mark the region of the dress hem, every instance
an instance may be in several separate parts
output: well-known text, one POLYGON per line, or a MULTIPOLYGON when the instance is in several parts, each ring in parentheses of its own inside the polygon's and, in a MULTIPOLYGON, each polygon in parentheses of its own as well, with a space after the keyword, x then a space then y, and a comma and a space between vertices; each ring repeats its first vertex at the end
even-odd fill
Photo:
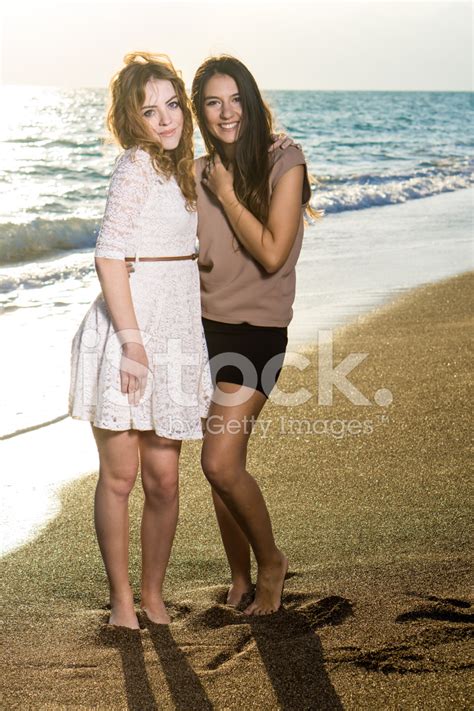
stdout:
MULTIPOLYGON (((139 427, 135 426, 131 427, 119 427, 113 428, 109 426, 105 426, 96 420, 85 415, 83 416, 75 414, 67 413, 71 419, 89 422, 94 426, 100 429, 103 429, 114 432, 123 432, 133 430, 145 432, 146 431, 154 431, 157 436, 164 437, 173 440, 179 441, 196 440, 203 439, 203 433, 194 432, 191 436, 186 432, 187 436, 183 434, 183 436, 176 436, 175 433, 171 434, 153 426, 139 427)), ((206 419, 207 415, 201 415, 201 419, 206 419)))

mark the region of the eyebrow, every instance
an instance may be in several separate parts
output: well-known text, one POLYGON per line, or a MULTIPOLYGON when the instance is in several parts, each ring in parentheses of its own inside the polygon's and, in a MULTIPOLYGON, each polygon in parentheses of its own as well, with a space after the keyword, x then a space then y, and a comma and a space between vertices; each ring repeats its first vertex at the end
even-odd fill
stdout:
MULTIPOLYGON (((205 95, 204 100, 213 99, 220 99, 220 97, 214 96, 206 96, 205 95)), ((230 96, 232 97, 240 95, 240 92, 237 92, 233 94, 230 96)))
MULTIPOLYGON (((141 110, 143 110, 151 108, 155 108, 158 106, 156 105, 150 105, 146 106, 143 106, 141 110)), ((174 94, 171 98, 166 101, 166 104, 178 98, 177 97, 176 94, 175 96, 174 94)))

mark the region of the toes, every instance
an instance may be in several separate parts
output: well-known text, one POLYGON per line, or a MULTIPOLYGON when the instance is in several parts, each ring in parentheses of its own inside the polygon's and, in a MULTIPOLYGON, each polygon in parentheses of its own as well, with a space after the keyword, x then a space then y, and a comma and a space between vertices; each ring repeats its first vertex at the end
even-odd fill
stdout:
POLYGON ((247 615, 253 615, 258 616, 269 615, 277 612, 280 608, 275 605, 271 605, 268 607, 264 607, 259 603, 255 601, 242 612, 247 615))

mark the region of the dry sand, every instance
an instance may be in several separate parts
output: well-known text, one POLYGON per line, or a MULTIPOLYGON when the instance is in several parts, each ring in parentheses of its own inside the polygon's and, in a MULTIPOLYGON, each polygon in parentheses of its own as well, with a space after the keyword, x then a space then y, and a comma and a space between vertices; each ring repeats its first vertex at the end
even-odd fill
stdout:
MULTIPOLYGON (((370 354, 348 377, 373 404, 375 390, 388 387, 394 396, 391 406, 356 406, 336 391, 332 406, 317 405, 317 397, 292 410, 268 404, 261 419, 273 421, 266 439, 257 432, 252 437, 250 464, 267 498, 278 543, 291 560, 281 611, 267 618, 250 619, 224 605, 227 571, 206 481, 199 469, 199 443, 186 444, 182 460, 180 521, 166 583, 166 594, 173 619, 171 626, 155 626, 143 619, 139 632, 108 627, 107 584, 93 528, 92 505, 97 474, 93 473, 63 489, 61 513, 37 538, 2 560, 4 645, 1 673, 4 709, 245 709, 437 709, 468 709, 474 704, 467 685, 472 661, 468 653, 473 620, 469 586, 469 511, 470 333, 472 314, 473 273, 421 287, 334 334, 334 363, 353 352, 370 354), (337 437, 329 434, 280 434, 280 417, 305 420, 369 421, 374 431, 337 437)), ((140 569, 139 530, 143 491, 137 482, 130 504, 131 532, 130 561, 131 581, 139 601, 140 569)), ((293 388, 304 383, 315 392, 315 353, 308 352, 313 366, 301 373, 287 369, 279 384, 293 388)))

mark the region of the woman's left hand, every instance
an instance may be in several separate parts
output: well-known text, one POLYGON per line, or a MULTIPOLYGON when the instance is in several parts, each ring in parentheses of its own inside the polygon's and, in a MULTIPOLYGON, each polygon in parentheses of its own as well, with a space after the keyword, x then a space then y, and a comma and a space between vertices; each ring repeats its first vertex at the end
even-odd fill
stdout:
POLYGON ((208 159, 206 167, 203 172, 201 181, 203 185, 216 195, 219 201, 225 193, 233 192, 234 188, 233 183, 234 179, 233 168, 231 162, 228 168, 225 167, 219 155, 217 154, 212 158, 208 159))
POLYGON ((267 151, 270 153, 274 152, 276 149, 280 148, 283 150, 289 146, 294 145, 301 149, 301 145, 294 142, 294 141, 291 137, 284 133, 277 134, 271 134, 272 143, 267 151))

